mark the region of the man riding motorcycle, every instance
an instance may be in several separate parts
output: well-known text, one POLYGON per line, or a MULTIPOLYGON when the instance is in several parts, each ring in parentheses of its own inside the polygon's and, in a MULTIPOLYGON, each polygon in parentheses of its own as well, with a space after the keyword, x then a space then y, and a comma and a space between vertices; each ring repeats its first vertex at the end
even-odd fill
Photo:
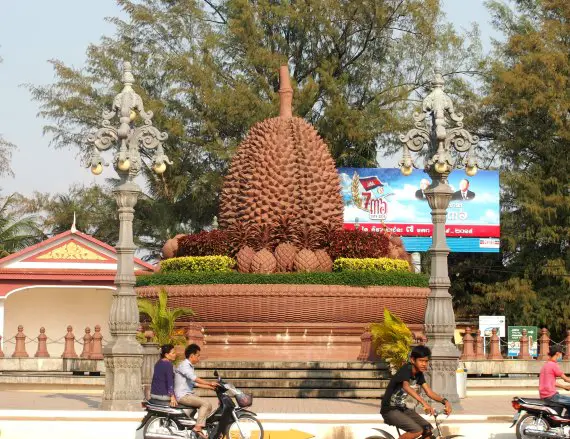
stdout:
POLYGON ((570 383, 570 377, 567 377, 560 368, 558 363, 562 361, 563 354, 561 348, 556 346, 552 346, 549 351, 549 359, 541 369, 539 379, 539 390, 540 398, 548 402, 551 402, 563 405, 570 411, 570 397, 561 395, 557 392, 556 388, 561 388, 570 392, 570 385, 566 385, 557 381, 557 378, 561 378, 565 383, 570 383))

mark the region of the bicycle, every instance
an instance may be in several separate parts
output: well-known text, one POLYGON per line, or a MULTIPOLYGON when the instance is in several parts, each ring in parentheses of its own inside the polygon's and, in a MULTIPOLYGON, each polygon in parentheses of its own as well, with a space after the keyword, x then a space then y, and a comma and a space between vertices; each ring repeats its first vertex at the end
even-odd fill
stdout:
MULTIPOLYGON (((432 433, 431 439, 449 439, 459 437, 463 437, 463 435, 449 435, 445 436, 441 434, 440 425, 442 421, 437 421, 439 416, 445 412, 441 411, 435 411, 434 414, 435 428, 432 433)), ((367 437, 366 439, 397 439, 391 434, 386 431, 379 428, 373 428, 381 435, 376 435, 367 437)), ((399 437, 402 434, 398 428, 396 428, 399 437)), ((419 439, 423 437, 423 433, 422 433, 415 439, 419 439)))

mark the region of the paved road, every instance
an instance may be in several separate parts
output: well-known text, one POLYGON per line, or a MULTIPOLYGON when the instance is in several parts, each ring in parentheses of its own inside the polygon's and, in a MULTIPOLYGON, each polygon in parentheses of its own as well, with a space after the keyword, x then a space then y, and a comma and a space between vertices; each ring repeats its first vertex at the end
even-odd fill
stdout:
MULTIPOLYGON (((303 399, 259 398, 254 400, 253 410, 262 413, 272 413, 355 414, 378 414, 380 400, 364 399, 315 399, 309 398, 303 399)), ((18 391, 0 391, 0 410, 98 410, 101 400, 101 394, 49 393, 18 391)), ((462 410, 457 410, 457 414, 484 415, 511 415, 513 411, 510 402, 515 393, 511 395, 498 392, 484 395, 470 396, 465 399, 461 400, 462 410)), ((518 396, 537 396, 530 393, 523 395, 521 391, 518 396)))

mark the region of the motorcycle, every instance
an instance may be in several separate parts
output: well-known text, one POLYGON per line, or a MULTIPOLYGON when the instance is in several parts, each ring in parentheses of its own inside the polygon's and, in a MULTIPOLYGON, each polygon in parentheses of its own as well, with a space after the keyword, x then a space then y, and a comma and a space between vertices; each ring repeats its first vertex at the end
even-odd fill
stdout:
MULTIPOLYGON (((440 428, 441 421, 438 420, 438 417, 444 412, 440 411, 434 411, 434 418, 435 428, 432 433, 431 439, 449 439, 457 437, 464 437, 461 435, 448 435, 446 436, 442 435, 440 428)), ((378 428, 374 428, 374 430, 378 431, 379 435, 370 436, 365 439, 397 439, 392 435, 384 430, 378 428)), ((423 434, 420 434, 417 439, 423 438, 423 434)), ((397 427, 398 435, 399 436, 402 434, 397 427)))
MULTIPOLYGON (((264 439, 264 432, 262 425, 255 415, 257 414, 246 409, 252 405, 253 397, 239 390, 229 383, 224 382, 216 370, 213 375, 217 377, 216 395, 219 402, 217 409, 210 414, 202 431, 210 439, 264 439)), ((142 406, 147 412, 136 431, 143 429, 143 439, 199 439, 198 435, 192 430, 196 422, 197 409, 179 404, 176 408, 169 406, 168 401, 162 401, 150 399, 142 402, 142 406)))
POLYGON ((512 427, 516 425, 516 435, 517 439, 535 438, 546 438, 565 439, 570 438, 570 412, 563 405, 541 399, 513 397, 512 406, 516 411, 511 426, 512 427))

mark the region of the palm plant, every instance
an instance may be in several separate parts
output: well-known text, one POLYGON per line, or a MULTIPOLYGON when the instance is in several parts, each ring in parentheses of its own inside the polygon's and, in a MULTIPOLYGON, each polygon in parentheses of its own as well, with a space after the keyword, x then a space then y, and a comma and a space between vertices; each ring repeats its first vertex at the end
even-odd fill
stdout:
POLYGON ((371 324, 370 329, 374 343, 379 345, 378 354, 390 364, 392 372, 394 372, 407 362, 410 353, 413 340, 412 334, 410 330, 402 320, 387 309, 384 309, 384 321, 381 323, 371 324))
POLYGON ((21 198, 19 194, 13 194, 0 201, 0 258, 23 249, 39 242, 44 238, 44 234, 38 225, 38 217, 24 213, 21 208, 21 198))
POLYGON ((191 308, 186 307, 168 308, 168 296, 166 290, 162 289, 159 292, 158 299, 154 302, 147 299, 138 299, 138 304, 139 312, 146 315, 150 318, 149 329, 153 331, 154 335, 154 341, 160 345, 169 344, 179 345, 185 342, 185 337, 174 335, 174 327, 177 319, 184 316, 191 316, 195 314, 191 308))

